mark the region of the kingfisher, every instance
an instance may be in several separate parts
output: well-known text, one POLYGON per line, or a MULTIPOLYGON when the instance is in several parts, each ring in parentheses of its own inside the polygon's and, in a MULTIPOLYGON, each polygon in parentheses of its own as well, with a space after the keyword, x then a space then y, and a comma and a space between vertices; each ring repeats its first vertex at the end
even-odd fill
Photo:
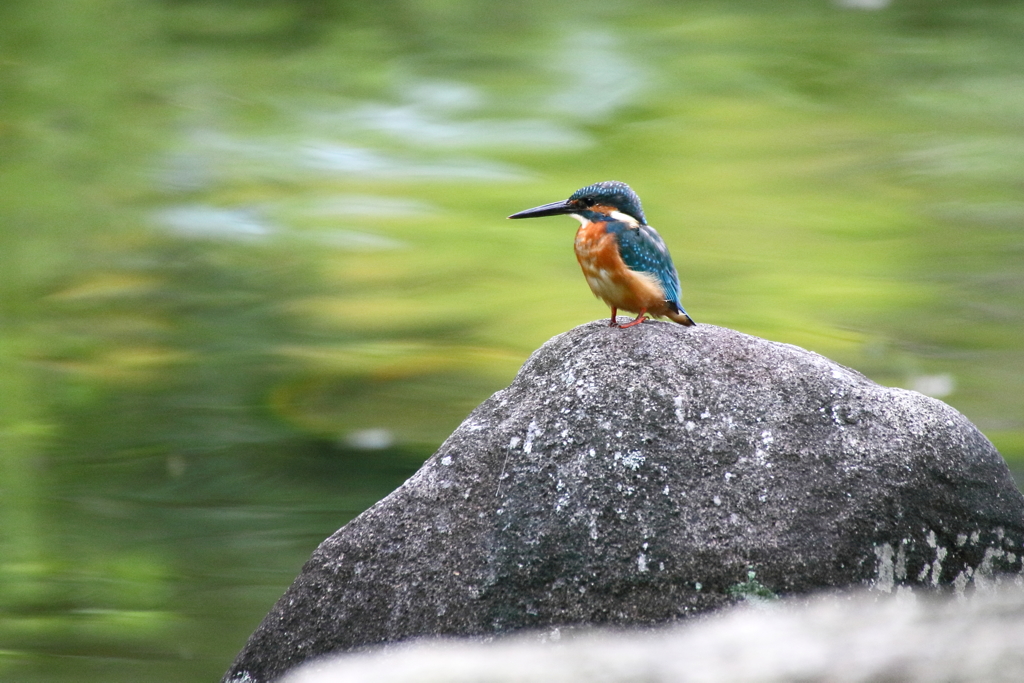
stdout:
POLYGON ((680 299, 681 289, 678 274, 665 243, 657 231, 647 224, 639 197, 627 184, 617 181, 604 181, 578 189, 566 200, 550 203, 516 213, 507 218, 514 219, 531 218, 558 215, 569 215, 581 222, 575 238, 575 253, 591 291, 611 308, 611 327, 629 328, 647 321, 646 314, 668 318, 687 327, 695 324, 683 308, 680 299), (620 325, 616 322, 618 309, 638 314, 633 321, 620 325))

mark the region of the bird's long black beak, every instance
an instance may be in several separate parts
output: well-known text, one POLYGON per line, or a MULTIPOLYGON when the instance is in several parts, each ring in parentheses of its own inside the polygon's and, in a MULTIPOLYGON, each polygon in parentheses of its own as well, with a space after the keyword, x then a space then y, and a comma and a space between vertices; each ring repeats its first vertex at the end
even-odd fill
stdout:
POLYGON ((508 216, 509 219, 518 219, 570 214, 576 211, 577 207, 572 204, 569 200, 561 200, 563 201, 554 202, 522 211, 508 216))

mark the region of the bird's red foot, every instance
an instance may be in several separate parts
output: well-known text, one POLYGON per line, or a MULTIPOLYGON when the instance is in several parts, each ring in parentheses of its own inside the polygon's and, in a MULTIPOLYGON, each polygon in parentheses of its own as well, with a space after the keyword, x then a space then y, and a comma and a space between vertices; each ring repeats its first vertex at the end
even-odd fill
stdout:
POLYGON ((642 315, 628 323, 619 325, 619 329, 625 329, 642 323, 649 319, 642 315))
POLYGON ((646 311, 642 309, 635 319, 630 322, 625 324, 619 325, 620 329, 625 329, 642 323, 647 320, 645 315, 646 311))

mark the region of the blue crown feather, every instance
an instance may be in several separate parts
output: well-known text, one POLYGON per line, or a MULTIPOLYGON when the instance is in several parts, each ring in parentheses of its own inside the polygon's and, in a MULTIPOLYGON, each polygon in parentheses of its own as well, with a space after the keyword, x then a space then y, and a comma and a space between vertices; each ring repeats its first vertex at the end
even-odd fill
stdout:
POLYGON ((569 199, 570 202, 582 201, 592 205, 608 205, 623 213, 631 216, 643 224, 647 224, 638 195, 625 183, 618 181, 602 181, 580 189, 573 193, 569 199))

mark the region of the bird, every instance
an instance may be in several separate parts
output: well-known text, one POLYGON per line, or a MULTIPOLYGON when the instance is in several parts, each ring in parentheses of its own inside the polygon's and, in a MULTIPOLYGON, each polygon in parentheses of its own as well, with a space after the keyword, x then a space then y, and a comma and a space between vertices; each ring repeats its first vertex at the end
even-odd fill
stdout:
POLYGON ((681 288, 677 271, 664 241, 656 230, 647 223, 638 195, 625 183, 617 181, 603 181, 579 189, 567 199, 539 206, 510 215, 508 219, 520 219, 569 214, 580 222, 574 245, 575 253, 591 291, 611 308, 610 327, 629 328, 644 322, 648 315, 666 317, 684 326, 696 325, 680 302, 681 288), (632 321, 621 325, 617 322, 618 309, 638 314, 632 321))

